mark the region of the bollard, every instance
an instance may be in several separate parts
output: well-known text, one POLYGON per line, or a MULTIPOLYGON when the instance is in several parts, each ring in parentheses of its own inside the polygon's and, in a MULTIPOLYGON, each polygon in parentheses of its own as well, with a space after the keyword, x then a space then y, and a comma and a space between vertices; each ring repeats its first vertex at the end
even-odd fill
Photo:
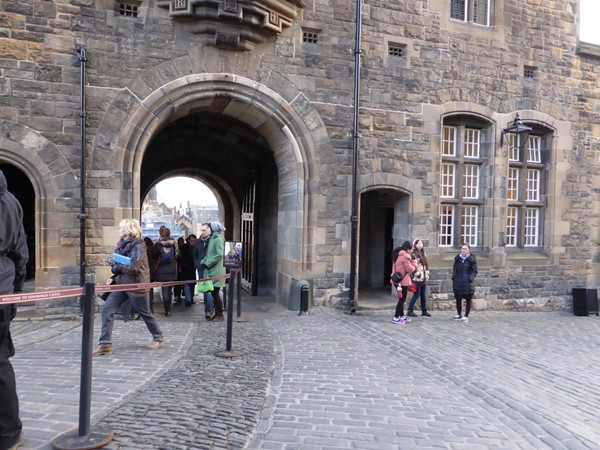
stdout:
POLYGON ((300 295, 300 310, 298 315, 301 316, 307 314, 308 314, 308 302, 309 286, 305 284, 301 286, 300 295))
POLYGON ((82 353, 81 360, 79 426, 79 430, 67 433, 60 436, 53 441, 52 446, 53 450, 83 450, 101 448, 113 440, 114 436, 113 432, 100 427, 91 430, 90 423, 91 393, 92 359, 94 308, 94 284, 90 282, 85 282, 82 299, 83 310, 82 353))
POLYGON ((226 351, 219 351, 215 352, 215 355, 220 357, 231 358, 243 356, 244 352, 240 351, 232 350, 232 342, 233 320, 233 298, 234 286, 237 274, 232 270, 228 287, 229 295, 228 294, 229 302, 227 314, 226 351))

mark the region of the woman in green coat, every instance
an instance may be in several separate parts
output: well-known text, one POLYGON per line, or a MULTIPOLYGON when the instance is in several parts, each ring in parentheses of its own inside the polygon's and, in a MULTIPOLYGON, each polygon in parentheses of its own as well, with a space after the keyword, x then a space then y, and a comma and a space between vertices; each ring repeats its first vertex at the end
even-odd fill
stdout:
MULTIPOLYGON (((208 244, 206 256, 202 259, 201 264, 202 277, 215 277, 225 275, 226 271, 224 264, 224 246, 225 240, 223 235, 224 227, 221 223, 217 222, 209 222, 210 238, 208 244)), ((220 289, 226 285, 226 279, 213 280, 213 285, 214 289, 211 293, 214 301, 215 314, 211 320, 217 322, 221 322, 224 320, 223 311, 223 302, 220 296, 220 289)))

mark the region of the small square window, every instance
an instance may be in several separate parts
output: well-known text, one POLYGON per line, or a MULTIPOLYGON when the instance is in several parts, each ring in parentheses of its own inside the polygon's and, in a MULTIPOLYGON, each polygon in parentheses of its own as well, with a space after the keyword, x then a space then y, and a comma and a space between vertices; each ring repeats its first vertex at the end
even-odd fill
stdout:
POLYGON ((529 78, 531 79, 535 77, 535 73, 537 69, 536 67, 526 66, 525 65, 523 72, 524 79, 525 78, 529 78))
POLYGON ((303 34, 303 42, 306 43, 317 44, 318 42, 319 34, 316 32, 312 32, 304 31, 303 34))
POLYGON ((390 44, 388 48, 388 55, 394 57, 400 58, 400 57, 404 56, 404 48, 403 46, 393 45, 390 44))
POLYGON ((139 6, 130 4, 124 3, 118 3, 118 11, 120 15, 128 17, 138 17, 138 7, 139 6))

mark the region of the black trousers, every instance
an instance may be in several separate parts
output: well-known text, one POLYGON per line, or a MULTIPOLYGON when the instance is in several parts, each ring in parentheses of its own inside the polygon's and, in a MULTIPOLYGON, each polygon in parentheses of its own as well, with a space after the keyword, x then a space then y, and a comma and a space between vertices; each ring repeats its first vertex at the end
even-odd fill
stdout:
POLYGON ((17 442, 22 428, 22 424, 19 418, 19 409, 14 370, 9 360, 14 351, 10 335, 10 321, 4 320, 0 322, 0 449, 6 449, 11 447, 17 442))

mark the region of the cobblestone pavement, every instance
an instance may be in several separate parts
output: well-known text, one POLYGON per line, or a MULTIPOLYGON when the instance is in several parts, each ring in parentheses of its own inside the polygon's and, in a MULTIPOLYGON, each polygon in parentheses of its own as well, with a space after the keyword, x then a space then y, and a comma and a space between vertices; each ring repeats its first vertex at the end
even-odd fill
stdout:
MULTIPOLYGON (((380 449, 600 449, 600 319, 596 316, 576 317, 566 312, 532 313, 473 312, 469 324, 451 321, 452 312, 435 311, 432 318, 417 317, 408 325, 392 324, 390 310, 365 310, 354 316, 329 308, 312 308, 310 315, 299 317, 296 312, 275 308, 266 312, 247 306, 249 322, 234 323, 232 349, 245 352, 240 358, 220 358, 214 352, 226 350, 226 323, 207 323, 197 314, 176 311, 171 319, 159 318, 166 340, 163 348, 152 352, 145 349, 150 335, 141 321, 117 322, 114 331, 114 354, 93 360, 92 425, 112 430, 116 438, 105 449, 380 449)), ((17 353, 14 362, 27 441, 23 449, 50 449, 54 438, 78 427, 81 326, 79 320, 13 323, 17 353)), ((95 338, 100 327, 96 318, 95 338)))

